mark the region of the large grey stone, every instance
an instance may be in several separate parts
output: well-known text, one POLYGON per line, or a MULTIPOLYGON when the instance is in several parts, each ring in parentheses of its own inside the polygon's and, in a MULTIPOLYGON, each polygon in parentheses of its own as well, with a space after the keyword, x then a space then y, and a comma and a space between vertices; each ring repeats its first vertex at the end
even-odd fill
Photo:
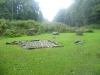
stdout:
POLYGON ((83 31, 81 30, 76 30, 76 35, 82 36, 83 35, 83 31))
POLYGON ((35 34, 35 30, 36 29, 32 28, 30 29, 29 30, 28 36, 29 35, 30 36, 34 36, 35 34))
POLYGON ((55 35, 59 35, 59 32, 54 32, 51 34, 55 35))

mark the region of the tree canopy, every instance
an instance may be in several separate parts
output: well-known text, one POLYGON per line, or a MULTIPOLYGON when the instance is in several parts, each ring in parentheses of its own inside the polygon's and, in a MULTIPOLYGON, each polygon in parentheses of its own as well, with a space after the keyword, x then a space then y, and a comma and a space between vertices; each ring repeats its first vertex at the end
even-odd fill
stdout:
POLYGON ((55 22, 60 22, 73 26, 79 25, 77 26, 86 25, 87 25, 95 23, 100 23, 100 0, 74 0, 74 3, 70 5, 70 7, 66 9, 63 9, 59 10, 59 11, 55 16, 53 20, 55 22))
POLYGON ((21 20, 27 20, 31 19, 37 21, 42 21, 43 16, 42 15, 42 11, 41 13, 39 5, 36 1, 35 3, 35 0, 0 0, 0 11, 1 9, 0 14, 0 18, 7 19, 12 20, 10 19, 21 20))

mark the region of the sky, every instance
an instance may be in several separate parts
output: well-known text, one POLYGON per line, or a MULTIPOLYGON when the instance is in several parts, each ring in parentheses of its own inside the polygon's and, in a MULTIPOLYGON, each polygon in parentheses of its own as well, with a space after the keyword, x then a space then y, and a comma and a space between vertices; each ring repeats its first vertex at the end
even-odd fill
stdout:
POLYGON ((48 21, 52 21, 54 17, 59 10, 59 9, 64 8, 68 8, 69 7, 73 0, 35 0, 39 2, 39 5, 40 7, 44 18, 48 19, 48 21))

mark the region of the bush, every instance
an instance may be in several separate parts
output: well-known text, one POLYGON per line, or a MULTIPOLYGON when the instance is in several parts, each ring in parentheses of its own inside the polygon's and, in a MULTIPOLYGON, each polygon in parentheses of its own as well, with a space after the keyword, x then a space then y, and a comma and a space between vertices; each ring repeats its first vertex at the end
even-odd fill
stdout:
POLYGON ((100 24, 93 24, 89 25, 83 27, 85 28, 92 29, 100 29, 100 24))
POLYGON ((58 32, 62 33, 63 32, 67 32, 67 30, 68 26, 62 23, 54 22, 43 22, 39 24, 39 33, 40 31, 44 33, 45 31, 45 33, 48 32, 49 33, 57 31, 58 32))
POLYGON ((90 29, 87 29, 82 32, 91 33, 94 31, 90 29))
POLYGON ((67 32, 73 33, 78 29, 80 28, 76 27, 68 27, 67 32))
POLYGON ((11 37, 17 37, 21 36, 21 34, 17 32, 16 31, 16 30, 7 29, 3 34, 4 36, 11 37))
POLYGON ((10 21, 9 20, 1 19, 0 20, 0 35, 2 35, 4 31, 7 27, 7 25, 8 25, 10 21))
POLYGON ((15 37, 13 36, 27 35, 28 34, 28 30, 32 28, 33 28, 35 29, 35 33, 38 34, 46 33, 59 32, 59 33, 68 32, 68 29, 70 33, 71 32, 74 30, 70 30, 68 26, 66 24, 55 22, 37 22, 33 20, 22 21, 20 20, 15 21, 13 20, 14 21, 4 20, 0 20, 0 34, 1 32, 4 36, 15 37))

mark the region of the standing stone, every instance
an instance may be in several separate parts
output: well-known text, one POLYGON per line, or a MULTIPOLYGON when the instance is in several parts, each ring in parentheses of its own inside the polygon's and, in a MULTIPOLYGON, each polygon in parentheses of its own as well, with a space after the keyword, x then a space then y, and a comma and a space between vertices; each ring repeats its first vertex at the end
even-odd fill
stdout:
POLYGON ((83 34, 82 30, 76 30, 76 35, 82 36, 83 34))
POLYGON ((29 30, 28 36, 29 35, 30 36, 34 36, 35 34, 35 30, 36 29, 32 28, 30 29, 29 30))
POLYGON ((59 32, 54 32, 51 34, 55 35, 59 35, 59 32))

